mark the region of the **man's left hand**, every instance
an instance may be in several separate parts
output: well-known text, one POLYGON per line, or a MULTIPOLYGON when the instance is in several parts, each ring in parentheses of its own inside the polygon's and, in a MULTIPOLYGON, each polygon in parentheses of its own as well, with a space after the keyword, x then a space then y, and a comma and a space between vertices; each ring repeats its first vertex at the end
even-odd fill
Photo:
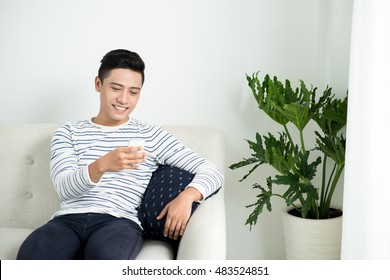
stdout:
POLYGON ((188 187, 183 191, 173 200, 163 208, 157 219, 160 220, 166 216, 166 220, 164 228, 164 236, 176 240, 183 235, 188 223, 189 219, 191 215, 192 203, 202 199, 202 194, 196 189, 192 187, 188 187))

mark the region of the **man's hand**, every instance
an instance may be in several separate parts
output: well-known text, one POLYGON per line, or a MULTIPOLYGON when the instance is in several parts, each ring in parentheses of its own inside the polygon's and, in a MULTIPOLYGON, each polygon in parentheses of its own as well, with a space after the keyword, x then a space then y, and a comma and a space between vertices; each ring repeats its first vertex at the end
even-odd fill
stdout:
POLYGON ((192 187, 188 187, 183 191, 173 200, 168 204, 167 204, 156 219, 160 220, 166 216, 166 220, 164 228, 164 236, 176 240, 183 235, 188 223, 189 219, 191 215, 192 203, 202 199, 202 194, 196 189, 192 187))
POLYGON ((99 181, 105 172, 110 172, 136 168, 141 163, 145 162, 148 153, 142 151, 144 147, 124 147, 122 148, 118 148, 108 153, 89 165, 89 172, 91 180, 95 183, 99 181))

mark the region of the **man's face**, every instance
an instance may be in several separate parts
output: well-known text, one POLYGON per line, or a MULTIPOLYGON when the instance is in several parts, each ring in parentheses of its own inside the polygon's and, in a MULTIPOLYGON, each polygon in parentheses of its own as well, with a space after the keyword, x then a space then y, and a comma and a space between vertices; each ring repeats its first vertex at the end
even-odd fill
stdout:
POLYGON ((100 92, 100 110, 98 116, 94 118, 94 122, 101 125, 110 126, 116 126, 124 123, 129 120, 129 115, 135 108, 139 99, 142 86, 142 77, 140 73, 127 69, 113 69, 106 78, 102 81, 97 76, 95 80, 95 87, 97 92, 100 92))

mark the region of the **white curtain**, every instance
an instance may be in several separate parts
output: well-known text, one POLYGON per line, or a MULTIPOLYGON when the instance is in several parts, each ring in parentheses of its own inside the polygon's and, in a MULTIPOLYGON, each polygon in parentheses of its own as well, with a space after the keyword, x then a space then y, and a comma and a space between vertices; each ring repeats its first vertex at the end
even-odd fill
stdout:
POLYGON ((342 259, 390 259, 390 139, 389 135, 390 127, 390 0, 355 0, 353 10, 350 65, 348 117, 347 132, 347 146, 345 176, 343 229, 342 246, 342 259))

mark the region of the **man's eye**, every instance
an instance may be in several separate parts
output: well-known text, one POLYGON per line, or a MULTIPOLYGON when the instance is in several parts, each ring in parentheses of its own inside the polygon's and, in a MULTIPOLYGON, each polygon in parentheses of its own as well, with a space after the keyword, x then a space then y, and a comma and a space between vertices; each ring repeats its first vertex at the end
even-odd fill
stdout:
POLYGON ((119 88, 113 87, 111 88, 115 91, 119 91, 121 89, 119 88))
POLYGON ((135 91, 130 91, 130 94, 133 95, 137 95, 139 93, 135 91))

